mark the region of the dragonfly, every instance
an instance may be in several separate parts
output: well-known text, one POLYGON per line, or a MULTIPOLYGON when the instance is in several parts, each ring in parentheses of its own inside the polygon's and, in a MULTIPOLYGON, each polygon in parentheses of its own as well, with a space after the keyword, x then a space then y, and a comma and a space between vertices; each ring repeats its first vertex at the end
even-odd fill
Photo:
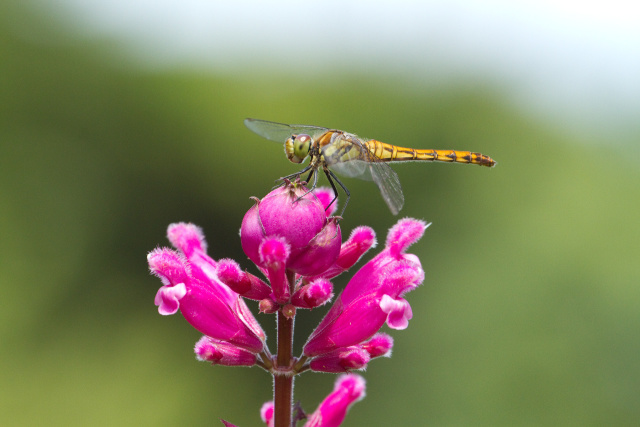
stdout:
POLYGON ((308 172, 307 185, 314 179, 309 192, 316 188, 319 170, 325 174, 334 192, 334 198, 330 205, 337 199, 336 182, 346 194, 346 200, 340 216, 343 215, 351 195, 347 188, 334 173, 344 176, 372 180, 378 187, 382 197, 391 211, 395 216, 404 206, 404 197, 398 176, 388 164, 392 162, 425 161, 453 162, 493 167, 496 163, 493 159, 480 153, 467 151, 407 148, 385 143, 377 140, 362 138, 354 134, 335 129, 306 125, 292 125, 249 118, 243 120, 246 127, 258 135, 273 141, 284 143, 285 153, 291 162, 299 164, 309 157, 309 164, 301 170, 293 174, 283 177, 278 181, 292 180, 308 172))

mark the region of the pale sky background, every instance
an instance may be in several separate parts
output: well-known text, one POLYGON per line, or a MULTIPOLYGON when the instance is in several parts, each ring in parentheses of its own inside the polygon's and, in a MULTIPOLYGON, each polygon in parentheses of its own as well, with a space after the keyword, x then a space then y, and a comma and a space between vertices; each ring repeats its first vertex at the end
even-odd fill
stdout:
POLYGON ((628 0, 591 1, 531 0, 521 1, 493 0, 423 1, 281 1, 129 0, 49 0, 44 3, 63 19, 92 36, 118 40, 141 65, 153 67, 181 67, 187 64, 226 73, 234 73, 256 68, 299 76, 336 73, 346 69, 355 75, 381 75, 387 78, 415 79, 416 84, 464 77, 487 83, 503 92, 514 105, 552 121, 568 130, 599 139, 602 144, 640 144, 628 135, 640 132, 640 1, 628 0))

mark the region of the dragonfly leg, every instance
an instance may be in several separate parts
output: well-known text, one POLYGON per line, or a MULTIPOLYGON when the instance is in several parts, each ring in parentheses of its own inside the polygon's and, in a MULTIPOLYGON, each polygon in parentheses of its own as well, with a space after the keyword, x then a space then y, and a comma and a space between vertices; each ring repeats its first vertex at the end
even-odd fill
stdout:
POLYGON ((307 178, 307 181, 310 180, 312 175, 313 175, 314 179, 312 186, 308 189, 309 190, 295 200, 298 201, 308 194, 312 192, 317 186, 318 177, 317 170, 313 169, 307 178))
MULTIPOLYGON (((312 175, 313 175, 316 170, 311 170, 311 171, 307 177, 306 182, 308 184, 310 180, 312 175)), ((314 184, 312 188, 313 190, 316 186, 317 180, 317 173, 316 176, 316 180, 315 178, 314 184)))
POLYGON ((324 171, 331 185, 334 192, 334 198, 331 202, 327 207, 334 203, 338 197, 338 193, 335 185, 333 181, 335 180, 340 186, 344 191, 346 195, 346 200, 344 204, 341 212, 340 217, 343 217, 343 215, 350 198, 350 192, 346 187, 331 170, 325 168, 324 171))
MULTIPOLYGON (((282 186, 285 184, 285 180, 291 180, 298 177, 311 169, 312 169, 311 164, 300 171, 286 176, 282 177, 275 181, 278 184, 271 189, 274 189, 282 186)), ((313 173, 313 170, 310 172, 313 173)))

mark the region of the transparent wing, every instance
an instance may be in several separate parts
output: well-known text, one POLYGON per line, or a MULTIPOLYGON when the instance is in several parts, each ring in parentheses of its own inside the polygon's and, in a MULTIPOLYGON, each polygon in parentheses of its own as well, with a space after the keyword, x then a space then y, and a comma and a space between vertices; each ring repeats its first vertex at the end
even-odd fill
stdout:
POLYGON ((286 141, 291 136, 295 134, 307 134, 314 138, 328 131, 328 129, 320 127, 304 125, 291 125, 267 121, 249 118, 244 120, 245 126, 250 130, 258 135, 270 140, 282 143, 286 141))
POLYGON ((340 175, 375 181, 385 202, 393 214, 398 214, 404 203, 404 197, 398 176, 389 165, 381 160, 367 149, 360 138, 355 135, 346 133, 336 137, 333 142, 323 148, 323 155, 328 166, 340 175))
POLYGON ((388 164, 378 161, 376 161, 369 164, 370 172, 374 182, 376 183, 384 200, 393 214, 397 215, 402 208, 404 203, 404 197, 399 179, 396 173, 392 170, 388 164))

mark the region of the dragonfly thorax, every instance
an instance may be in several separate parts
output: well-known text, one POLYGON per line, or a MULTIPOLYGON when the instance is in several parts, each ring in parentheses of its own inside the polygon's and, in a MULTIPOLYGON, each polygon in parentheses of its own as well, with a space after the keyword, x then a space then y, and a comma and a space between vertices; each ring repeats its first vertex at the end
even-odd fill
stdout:
POLYGON ((302 163, 303 161, 309 154, 312 142, 312 138, 308 135, 304 134, 300 134, 298 135, 294 135, 288 138, 285 142, 285 152, 289 160, 294 163, 302 163))

